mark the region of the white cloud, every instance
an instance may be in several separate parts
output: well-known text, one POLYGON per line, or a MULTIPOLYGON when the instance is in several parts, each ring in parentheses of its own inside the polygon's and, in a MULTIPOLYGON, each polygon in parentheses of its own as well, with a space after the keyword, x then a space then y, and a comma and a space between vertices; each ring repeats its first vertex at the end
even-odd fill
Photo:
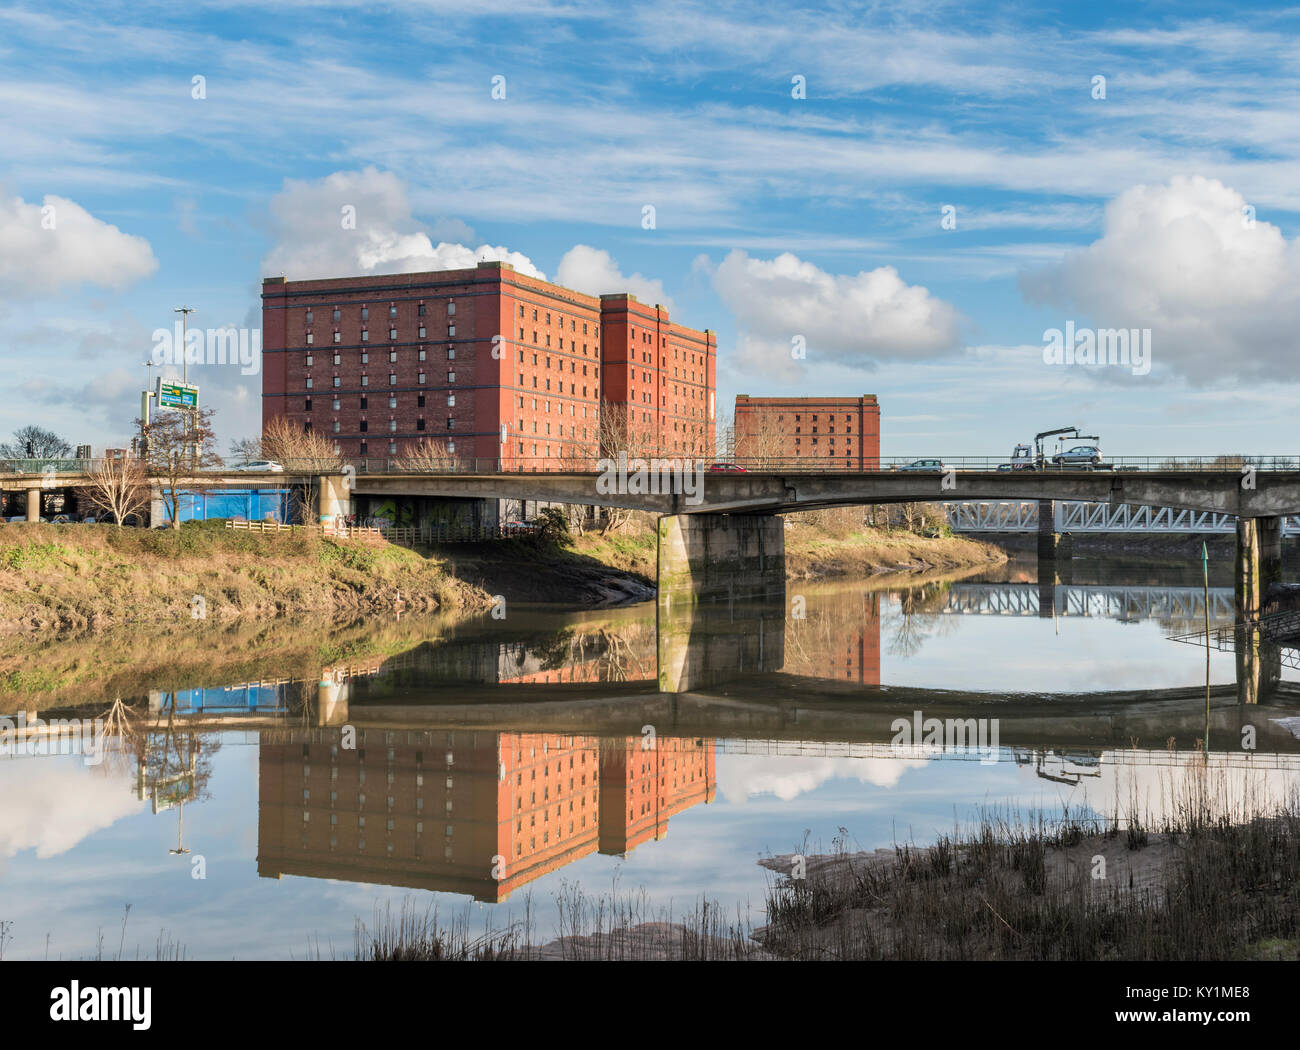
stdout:
POLYGON ((648 278, 639 273, 626 276, 622 273, 617 262, 607 251, 580 244, 565 253, 557 267, 556 279, 559 284, 593 296, 631 291, 642 303, 663 305, 672 314, 674 310, 673 300, 665 293, 662 281, 648 278))
MULTIPOLYGON (((283 189, 270 203, 275 244, 263 262, 263 275, 285 274, 291 281, 375 273, 402 273, 471 268, 479 261, 506 261, 525 274, 546 279, 526 255, 499 246, 481 245, 477 248, 443 240, 435 245, 429 233, 412 217, 406 184, 394 174, 371 167, 355 172, 337 172, 315 181, 286 180, 283 189)), ((434 229, 473 233, 466 224, 440 218, 434 229)))
POLYGON ((20 197, 0 198, 0 291, 25 296, 45 296, 89 283, 119 291, 155 272, 159 266, 147 239, 123 233, 117 227, 96 218, 73 200, 46 194, 41 204, 27 202, 20 197))
POLYGON ((1155 370, 1170 369, 1200 383, 1227 375, 1260 377, 1278 374, 1279 367, 1293 365, 1300 326, 1300 240, 1288 242, 1277 227, 1261 220, 1248 221, 1247 202, 1238 191, 1212 178, 1179 176, 1162 185, 1140 185, 1127 190, 1106 207, 1103 237, 1085 247, 1069 252, 1059 264, 1021 274, 1020 288, 1029 301, 1079 309, 1093 328, 1152 328, 1152 354, 1155 370))
POLYGON ((0 860, 13 857, 23 850, 35 850, 38 858, 44 859, 67 852, 89 836, 142 809, 142 803, 132 797, 126 779, 114 772, 107 783, 96 776, 98 767, 87 767, 82 756, 71 757, 9 758, 0 765, 0 786, 10 808, 0 829, 0 860))
POLYGON ((731 804, 743 804, 748 798, 769 795, 786 802, 813 791, 833 779, 854 780, 862 784, 886 788, 895 787, 906 770, 927 767, 926 759, 907 759, 801 758, 734 756, 728 769, 720 770, 719 778, 724 798, 731 804))
POLYGON ((806 344, 806 364, 832 363, 869 371, 882 361, 936 358, 953 352, 960 346, 960 316, 950 304, 931 295, 926 288, 905 283, 893 267, 882 267, 852 275, 833 275, 786 252, 769 261, 752 258, 744 251, 734 250, 718 265, 713 278, 714 287, 727 306, 735 313, 739 332, 737 363, 743 371, 758 371, 770 378, 795 378, 801 373, 800 361, 791 356, 795 338, 802 337, 806 344))

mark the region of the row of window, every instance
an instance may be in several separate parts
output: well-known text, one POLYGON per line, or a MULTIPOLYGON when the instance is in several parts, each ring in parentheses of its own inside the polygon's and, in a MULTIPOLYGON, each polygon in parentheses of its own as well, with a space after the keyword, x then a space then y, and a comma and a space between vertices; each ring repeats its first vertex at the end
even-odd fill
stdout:
MULTIPOLYGON (((305 312, 305 322, 311 324, 314 320, 314 307, 308 307, 305 312)), ((396 304, 390 304, 388 312, 389 319, 394 319, 398 318, 398 308, 396 304)), ((332 321, 337 322, 341 320, 342 312, 341 308, 336 306, 332 310, 332 321)), ((454 300, 447 300, 447 314, 451 316, 456 314, 456 305, 454 300)), ((361 309, 361 320, 368 320, 370 313, 368 305, 363 305, 361 309)), ((417 309, 418 316, 426 316, 426 304, 419 303, 417 309)))
MULTIPOLYGON (((398 407, 399 398, 394 394, 388 397, 388 408, 393 409, 398 407)), ((368 409, 368 395, 361 395, 359 399, 359 408, 363 410, 368 409)), ((417 395, 417 408, 425 408, 426 400, 426 395, 422 393, 417 395)), ((341 410, 342 399, 336 396, 332 400, 332 410, 337 411, 341 410)), ((306 412, 311 412, 313 408, 313 401, 312 397, 306 397, 304 406, 306 412)))
MULTIPOLYGON (((314 345, 314 333, 307 330, 304 334, 304 344, 309 346, 314 345)), ((447 329, 447 338, 456 338, 456 324, 448 324, 447 329)), ((336 329, 332 333, 332 342, 339 345, 342 341, 342 333, 336 329)), ((417 338, 422 339, 427 339, 427 328, 421 324, 417 331, 417 338)), ((369 330, 363 327, 360 332, 360 342, 369 342, 369 330)), ((388 338, 392 341, 396 341, 398 337, 398 329, 390 326, 388 338)))
MULTIPOLYGON (((304 367, 311 368, 314 364, 314 354, 308 353, 304 355, 304 367)), ((446 351, 447 360, 455 360, 456 355, 454 346, 447 346, 446 351)), ((389 353, 389 363, 396 363, 399 359, 397 349, 391 349, 389 353)), ((332 356, 332 363, 337 366, 342 364, 342 354, 336 351, 332 356)), ((417 352, 417 360, 422 362, 427 359, 427 352, 425 348, 420 348, 417 352)), ((362 351, 360 355, 360 363, 365 364, 369 363, 370 356, 368 351, 362 351)))

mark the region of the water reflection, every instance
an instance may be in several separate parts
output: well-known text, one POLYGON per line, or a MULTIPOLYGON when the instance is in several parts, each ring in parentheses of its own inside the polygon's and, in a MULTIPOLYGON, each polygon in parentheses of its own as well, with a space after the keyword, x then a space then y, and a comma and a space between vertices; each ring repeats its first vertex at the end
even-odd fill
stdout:
POLYGON ((672 816, 716 796, 714 741, 700 738, 605 737, 513 732, 427 732, 362 730, 353 749, 343 746, 343 730, 279 733, 259 745, 258 875, 276 878, 286 874, 462 893, 484 901, 503 901, 519 887, 594 852, 624 856, 647 841, 662 839, 672 816))
MULTIPOLYGON (((114 705, 79 705, 71 688, 41 715, 109 716, 112 762, 88 771, 76 756, 16 757, 0 763, 0 787, 11 804, 0 844, 13 909, 52 875, 179 922, 197 954, 283 954, 289 934, 344 930, 384 887, 505 903, 561 877, 608 883, 610 864, 626 865, 652 894, 680 900, 715 892, 736 903, 762 890, 755 854, 790 850, 807 830, 853 826, 863 846, 886 845, 900 828, 950 827, 954 811, 994 799, 1103 814, 1126 812, 1139 800, 1158 813, 1170 777, 1200 776, 1224 798, 1278 795, 1300 774, 1300 685, 1286 666, 1256 704, 1239 704, 1234 653, 1217 651, 1207 719, 1204 650, 1166 641, 1204 623, 1203 592, 1174 574, 1097 572, 1076 565, 1071 581, 1024 579, 1013 565, 988 576, 924 580, 907 589, 863 582, 791 584, 786 603, 705 605, 665 620, 653 605, 586 613, 512 611, 509 621, 404 618, 404 624, 342 629, 268 667, 242 657, 235 675, 211 670, 159 681, 114 705), (919 711, 941 721, 997 718, 1000 762, 947 744, 899 746, 894 725, 919 711), (175 882, 179 868, 203 857, 221 877, 201 900, 175 882), (205 917, 238 924, 258 948, 242 952, 205 917)), ((1210 621, 1231 624, 1231 591, 1210 588, 1210 621)))

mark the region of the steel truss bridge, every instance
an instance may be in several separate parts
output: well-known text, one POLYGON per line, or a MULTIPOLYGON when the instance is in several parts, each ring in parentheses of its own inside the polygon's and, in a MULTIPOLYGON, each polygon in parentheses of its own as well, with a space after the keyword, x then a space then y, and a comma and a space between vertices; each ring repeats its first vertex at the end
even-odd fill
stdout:
MULTIPOLYGON (((1177 621, 1196 621, 1205 618, 1204 590, 1198 587, 1121 586, 1056 584, 1050 588, 1055 615, 1114 619, 1124 621, 1151 619, 1177 621)), ((1036 617, 1040 615, 1042 590, 1038 584, 979 583, 955 583, 948 589, 945 605, 932 611, 939 614, 1036 617)), ((1236 614, 1233 588, 1210 588, 1210 614, 1212 619, 1231 622, 1236 614)))
MULTIPOLYGON (((1070 501, 1055 501, 1053 531, 1060 533, 1115 533, 1120 532, 1184 534, 1216 533, 1235 534, 1238 518, 1233 514, 1141 505, 1070 501)), ((1033 532, 1039 530, 1039 505, 1037 501, 984 501, 980 502, 943 502, 951 527, 958 532, 1033 532)), ((1300 517, 1284 516, 1282 524, 1283 535, 1300 535, 1300 517)))

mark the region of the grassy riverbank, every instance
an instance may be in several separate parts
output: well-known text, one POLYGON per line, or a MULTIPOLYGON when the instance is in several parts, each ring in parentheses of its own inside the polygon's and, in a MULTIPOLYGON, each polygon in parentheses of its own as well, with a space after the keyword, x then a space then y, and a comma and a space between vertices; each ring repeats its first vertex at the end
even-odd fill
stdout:
MULTIPOLYGON (((1002 564, 1008 560, 1005 551, 990 543, 949 535, 924 536, 901 528, 871 527, 860 524, 860 515, 854 514, 850 525, 841 519, 820 520, 797 514, 784 516, 787 579, 810 579, 826 577, 869 576, 888 572, 909 573, 1002 564)), ((603 564, 654 580, 657 569, 657 541, 652 522, 634 521, 618 532, 575 537, 574 551, 603 564)))
POLYGON ((362 666, 428 642, 437 642, 460 617, 435 613, 406 616, 371 617, 340 625, 328 616, 277 617, 270 619, 237 618, 227 622, 199 621, 152 625, 145 631, 131 625, 72 635, 18 633, 0 637, 0 715, 21 709, 41 711, 51 707, 91 708, 112 703, 117 698, 144 697, 151 691, 171 692, 245 682, 297 680, 313 691, 324 667, 341 665, 362 666))
POLYGON ((119 529, 109 525, 11 525, 0 528, 0 634, 101 630, 128 624, 171 624, 263 618, 291 613, 312 616, 350 617, 397 608, 413 611, 478 609, 490 603, 487 594, 448 571, 442 561, 379 540, 336 542, 306 532, 263 534, 228 530, 208 524, 173 530, 119 529))

